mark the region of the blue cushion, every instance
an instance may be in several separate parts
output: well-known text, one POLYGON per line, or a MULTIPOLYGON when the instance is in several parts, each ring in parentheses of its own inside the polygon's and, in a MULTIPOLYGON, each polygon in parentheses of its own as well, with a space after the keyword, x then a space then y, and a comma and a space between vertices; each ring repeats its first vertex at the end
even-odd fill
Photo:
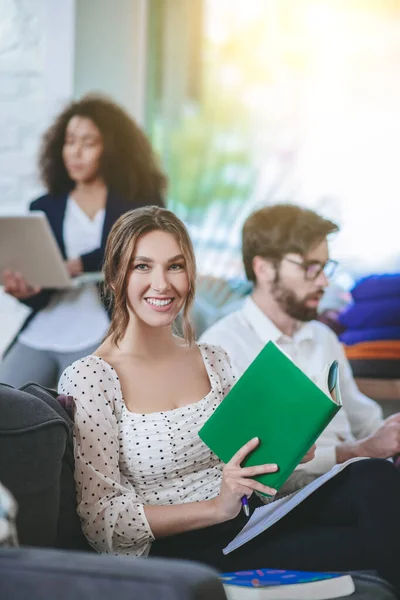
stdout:
POLYGON ((368 276, 358 281, 351 292, 353 297, 357 301, 359 300, 388 297, 395 297, 400 298, 400 273, 395 273, 393 274, 381 274, 368 276))
POLYGON ((400 326, 400 296, 398 297, 377 298, 368 300, 358 301, 346 308, 339 316, 339 322, 347 329, 359 329, 368 328, 368 329, 381 327, 400 326))
POLYGON ((388 340, 400 340, 400 326, 395 326, 393 327, 381 327, 356 330, 350 330, 346 331, 339 336, 342 342, 347 345, 351 345, 367 341, 388 340))

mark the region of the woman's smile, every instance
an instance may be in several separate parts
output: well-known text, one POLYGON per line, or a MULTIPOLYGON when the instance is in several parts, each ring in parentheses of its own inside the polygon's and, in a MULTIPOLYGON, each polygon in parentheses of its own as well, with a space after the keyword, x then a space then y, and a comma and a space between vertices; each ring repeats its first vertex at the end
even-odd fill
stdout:
POLYGON ((157 312, 168 312, 170 309, 174 300, 173 297, 166 298, 146 297, 145 300, 148 306, 153 310, 157 312))

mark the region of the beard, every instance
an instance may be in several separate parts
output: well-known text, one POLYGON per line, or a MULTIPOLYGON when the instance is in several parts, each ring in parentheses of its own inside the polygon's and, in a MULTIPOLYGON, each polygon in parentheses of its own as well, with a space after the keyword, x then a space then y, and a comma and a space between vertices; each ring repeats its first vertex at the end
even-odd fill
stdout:
POLYGON ((306 295, 303 299, 299 300, 293 291, 284 286, 278 278, 272 285, 271 292, 275 300, 286 314, 297 321, 304 322, 308 322, 317 318, 318 312, 318 307, 313 307, 307 306, 307 301, 312 300, 320 300, 323 294, 322 290, 306 295))

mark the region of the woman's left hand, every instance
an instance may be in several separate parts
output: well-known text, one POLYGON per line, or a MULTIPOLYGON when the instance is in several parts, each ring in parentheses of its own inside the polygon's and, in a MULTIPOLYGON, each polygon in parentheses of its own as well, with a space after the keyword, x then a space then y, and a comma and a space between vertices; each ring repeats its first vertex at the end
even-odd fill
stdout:
POLYGON ((70 276, 71 277, 75 277, 79 275, 83 272, 83 265, 81 260, 79 257, 74 259, 70 259, 65 262, 65 265, 70 276))
POLYGON ((313 445, 309 450, 307 453, 300 462, 300 464, 309 462, 310 461, 314 458, 315 454, 316 445, 314 443, 313 445))

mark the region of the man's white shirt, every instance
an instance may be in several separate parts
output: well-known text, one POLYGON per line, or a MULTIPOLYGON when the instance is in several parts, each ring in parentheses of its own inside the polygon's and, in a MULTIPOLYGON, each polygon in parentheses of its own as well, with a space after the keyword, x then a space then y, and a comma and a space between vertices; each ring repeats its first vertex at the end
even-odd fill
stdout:
POLYGON ((229 355, 236 377, 240 377, 267 342, 271 340, 278 344, 307 375, 315 381, 326 366, 334 360, 339 362, 339 380, 343 406, 317 441, 317 449, 313 460, 297 468, 295 477, 291 478, 292 486, 288 486, 287 491, 305 484, 332 468, 336 462, 336 446, 339 442, 363 438, 375 432, 383 422, 382 411, 378 404, 360 392, 355 383, 350 366, 339 341, 334 332, 325 325, 316 321, 300 324, 293 337, 285 336, 262 311, 255 303, 249 296, 241 309, 229 314, 212 326, 202 334, 199 341, 221 346, 229 355))

